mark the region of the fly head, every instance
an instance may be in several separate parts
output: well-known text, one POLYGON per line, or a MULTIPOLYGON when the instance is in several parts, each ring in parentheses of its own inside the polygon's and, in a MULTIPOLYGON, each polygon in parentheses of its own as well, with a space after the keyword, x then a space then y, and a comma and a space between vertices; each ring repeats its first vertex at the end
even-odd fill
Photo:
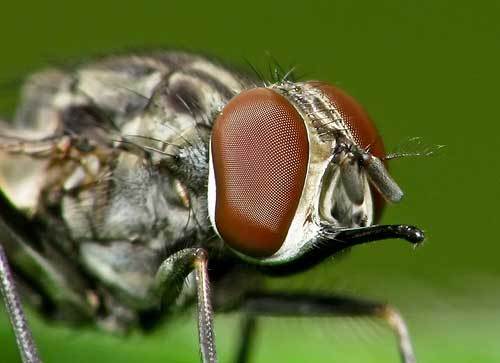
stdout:
POLYGON ((374 226, 387 202, 399 202, 404 194, 388 172, 384 158, 385 154, 383 142, 373 122, 357 101, 333 85, 317 81, 296 83, 286 81, 274 85, 246 90, 229 101, 214 121, 209 148, 208 210, 212 225, 225 244, 248 262, 278 269, 310 266, 338 251, 360 243, 389 238, 402 238, 414 243, 423 241, 423 234, 418 228, 410 226, 374 226))

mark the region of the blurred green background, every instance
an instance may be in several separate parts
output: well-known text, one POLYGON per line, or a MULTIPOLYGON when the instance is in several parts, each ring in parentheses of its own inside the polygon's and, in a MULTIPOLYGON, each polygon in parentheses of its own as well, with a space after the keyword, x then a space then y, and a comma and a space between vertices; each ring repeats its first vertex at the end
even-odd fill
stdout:
MULTIPOLYGON (((84 57, 132 48, 171 47, 199 50, 242 66, 247 60, 264 70, 269 62, 268 53, 285 65, 297 65, 298 72, 312 78, 334 82, 361 101, 377 123, 389 151, 410 137, 421 136, 428 144, 444 144, 448 147, 437 157, 394 160, 390 164, 393 175, 406 192, 405 202, 387 209, 382 222, 416 224, 426 229, 428 240, 421 248, 415 249, 399 241, 389 241, 357 248, 346 258, 325 263, 318 268, 296 278, 270 281, 274 286, 329 290, 388 301, 397 306, 408 319, 419 362, 500 362, 500 316, 499 265, 500 241, 497 233, 500 171, 498 160, 500 121, 498 114, 500 47, 500 1, 354 1, 278 2, 257 0, 244 2, 143 1, 119 2, 88 0, 83 2, 3 2, 0 11, 1 58, 0 63, 0 113, 9 116, 17 101, 17 89, 24 75, 49 64, 78 60, 84 57)), ((398 362, 394 337, 383 323, 368 319, 267 319, 262 321, 252 362, 398 362)), ((88 329, 76 330, 44 322, 34 314, 29 314, 41 353, 46 362, 196 362, 198 357, 194 316, 191 312, 148 336, 137 333, 124 339, 88 329)), ((237 335, 238 315, 217 317, 217 337, 221 362, 231 362, 237 335)), ((4 313, 0 317, 0 362, 18 362, 17 351, 4 313)))

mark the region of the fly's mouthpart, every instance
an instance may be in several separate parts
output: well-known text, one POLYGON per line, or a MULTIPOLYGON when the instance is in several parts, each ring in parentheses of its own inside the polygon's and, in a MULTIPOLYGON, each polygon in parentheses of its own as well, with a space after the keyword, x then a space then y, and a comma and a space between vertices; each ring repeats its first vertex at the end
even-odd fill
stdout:
POLYGON ((265 271, 270 274, 277 275, 295 273, 304 271, 314 266, 339 252, 353 247, 359 245, 389 239, 396 239, 403 240, 416 247, 420 245, 424 240, 425 236, 423 231, 417 227, 409 225, 377 225, 358 228, 338 229, 329 224, 321 224, 317 234, 309 243, 307 248, 302 249, 298 254, 284 263, 276 261, 264 264, 265 271))

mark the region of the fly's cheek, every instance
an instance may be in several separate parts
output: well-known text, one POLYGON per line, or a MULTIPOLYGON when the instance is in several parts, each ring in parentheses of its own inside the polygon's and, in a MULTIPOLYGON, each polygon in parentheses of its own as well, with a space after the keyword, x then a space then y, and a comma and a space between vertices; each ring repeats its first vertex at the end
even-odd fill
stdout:
POLYGON ((269 89, 257 88, 241 93, 230 101, 216 120, 212 131, 211 150, 216 189, 215 206, 215 222, 217 230, 225 242, 235 250, 253 257, 266 257, 275 253, 283 244, 296 211, 302 192, 307 171, 309 155, 309 146, 306 127, 302 118, 293 106, 282 96, 269 89))
MULTIPOLYGON (((347 127, 358 145, 370 151, 371 154, 384 161, 385 151, 383 141, 372 120, 362 106, 352 97, 342 90, 328 83, 313 81, 315 82, 309 82, 312 86, 321 90, 340 113, 347 127)), ((379 192, 372 188, 374 198, 375 220, 379 219, 385 203, 384 199, 379 192)))

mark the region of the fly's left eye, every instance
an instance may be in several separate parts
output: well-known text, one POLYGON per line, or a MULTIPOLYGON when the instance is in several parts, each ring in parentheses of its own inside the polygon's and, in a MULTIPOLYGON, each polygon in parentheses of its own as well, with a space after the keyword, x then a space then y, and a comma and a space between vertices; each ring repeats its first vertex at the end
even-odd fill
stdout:
POLYGON ((309 155, 309 145, 306 127, 302 118, 293 106, 282 96, 271 90, 263 88, 257 88, 240 93, 229 102, 214 123, 211 142, 211 155, 215 180, 215 222, 217 230, 225 242, 234 249, 250 256, 259 257, 270 256, 280 248, 284 241, 298 205, 306 177, 309 155))

